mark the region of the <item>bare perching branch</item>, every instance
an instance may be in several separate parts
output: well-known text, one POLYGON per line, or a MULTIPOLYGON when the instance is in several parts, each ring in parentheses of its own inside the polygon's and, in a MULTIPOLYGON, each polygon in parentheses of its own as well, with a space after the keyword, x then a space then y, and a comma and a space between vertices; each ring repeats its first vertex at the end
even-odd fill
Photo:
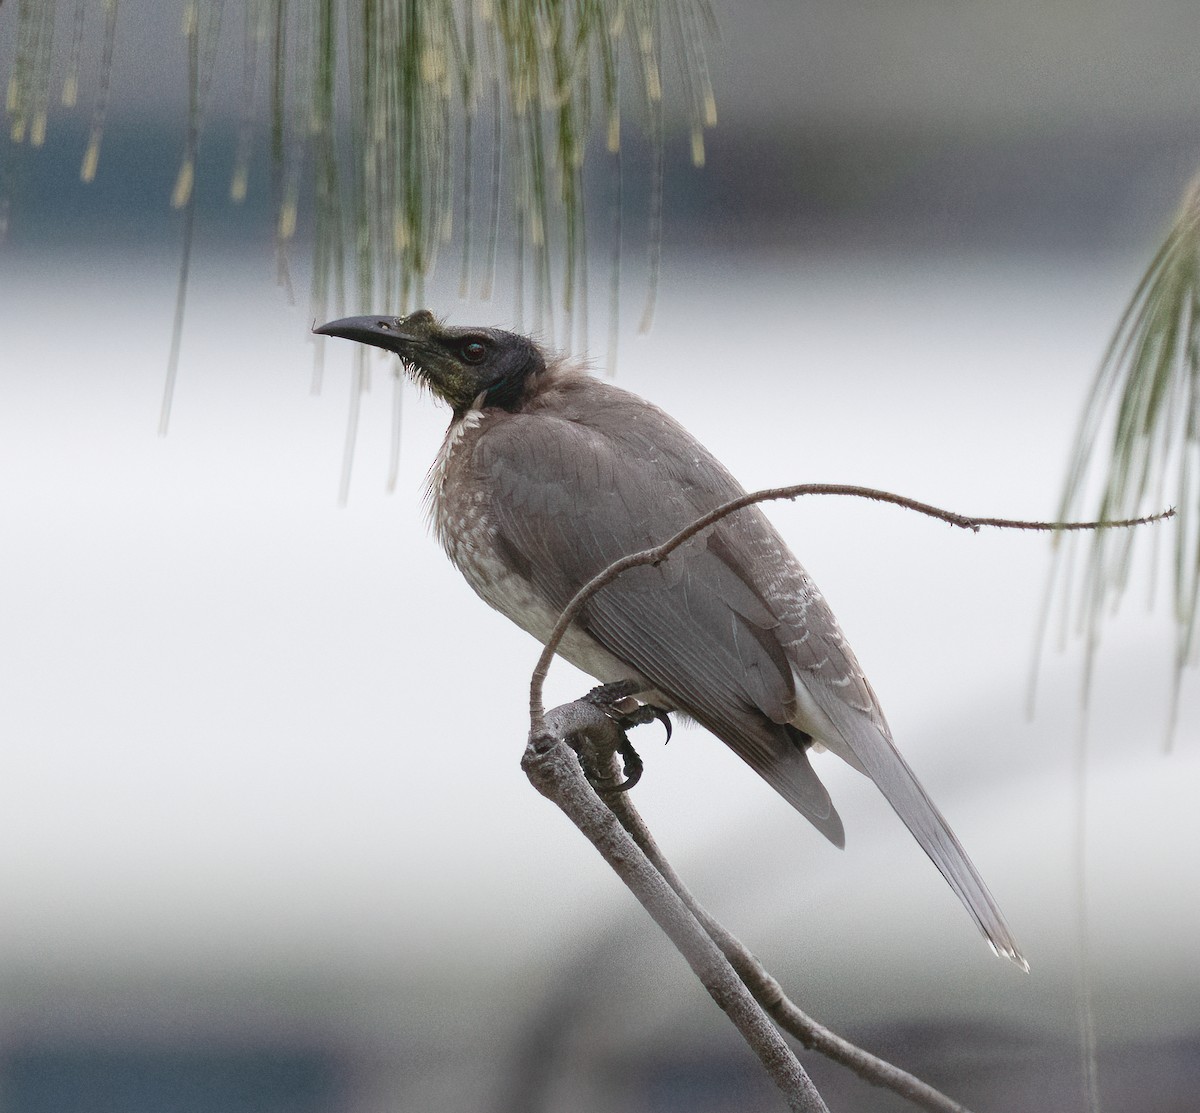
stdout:
POLYGON ((761 502, 813 495, 849 496, 890 503, 937 519, 957 527, 977 532, 983 527, 1058 532, 1130 527, 1164 520, 1175 516, 1174 508, 1145 517, 1112 521, 1075 522, 1028 521, 997 518, 973 518, 883 490, 854 485, 813 483, 769 488, 746 494, 723 504, 698 519, 661 544, 626 556, 610 564, 579 589, 563 610, 539 658, 531 678, 530 691, 531 730, 535 735, 545 730, 542 694, 550 663, 565 633, 581 609, 592 596, 630 568, 661 563, 679 546, 735 511, 761 502))
POLYGON ((589 745, 614 752, 621 735, 615 723, 593 704, 578 701, 553 710, 546 717, 546 729, 531 733, 521 765, 536 789, 559 806, 588 838, 675 945, 718 1005, 723 1009, 747 1041, 795 1113, 828 1113, 827 1107, 791 1049, 707 931, 620 824, 590 784, 567 739, 582 748, 589 745))
POLYGON ((911 1074, 872 1054, 833 1032, 806 1014, 788 998, 777 981, 745 946, 698 903, 662 854, 628 794, 615 794, 604 798, 621 824, 721 950, 756 1000, 783 1030, 791 1034, 805 1047, 841 1064, 869 1083, 889 1090, 932 1113, 970 1113, 965 1107, 911 1074))
MULTIPOLYGON (((546 715, 546 734, 531 735, 522 765, 536 789, 556 803, 591 841, 681 951, 712 996, 729 1015, 789 1100, 810 1100, 806 1088, 812 1084, 793 1054, 783 1060, 767 1015, 805 1047, 843 1065, 869 1083, 887 1089, 933 1113, 970 1113, 966 1108, 909 1073, 877 1057, 819 1024, 795 1005, 752 953, 735 937, 698 904, 659 849, 628 794, 618 790, 622 780, 616 758, 623 737, 615 724, 596 703, 583 699, 551 709, 546 715), (747 990, 760 1007, 748 1013, 742 992, 747 990), (711 951, 715 945, 727 962, 719 962, 711 951), (773 1037, 767 1039, 764 1023, 773 1037)), ((792 1108, 823 1109, 824 1105, 800 1105, 792 1108)))

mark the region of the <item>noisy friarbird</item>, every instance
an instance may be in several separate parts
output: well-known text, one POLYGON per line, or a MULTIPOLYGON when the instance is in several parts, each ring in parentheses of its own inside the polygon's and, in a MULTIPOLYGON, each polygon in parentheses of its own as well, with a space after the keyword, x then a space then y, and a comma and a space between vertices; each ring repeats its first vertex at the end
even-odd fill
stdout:
MULTIPOLYGON (((439 541, 478 596, 544 643, 566 603, 588 579, 621 557, 660 543, 705 513, 745 492, 711 453, 665 412, 524 336, 496 329, 449 327, 423 309, 406 317, 364 316, 333 321, 314 330, 395 352, 410 375, 453 408, 452 420, 427 482, 432 521, 439 541)), ((809 762, 810 748, 827 748, 873 780, 962 901, 995 951, 1028 968, 998 907, 962 846, 897 749, 874 694, 822 594, 761 511, 752 506, 735 512, 682 547, 661 565, 630 570, 592 597, 558 648, 559 654, 603 682, 634 681, 641 701, 694 718, 729 746, 833 843, 843 845, 843 824, 809 762)))

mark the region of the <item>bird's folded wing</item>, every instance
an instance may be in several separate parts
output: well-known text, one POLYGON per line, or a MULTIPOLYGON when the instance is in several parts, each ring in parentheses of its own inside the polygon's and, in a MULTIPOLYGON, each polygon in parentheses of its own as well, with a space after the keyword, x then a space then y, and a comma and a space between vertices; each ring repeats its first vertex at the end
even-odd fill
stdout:
MULTIPOLYGON (((634 568, 600 591, 586 607, 578 624, 608 651, 628 663, 684 712, 695 718, 724 741, 837 845, 843 842, 842 827, 826 791, 810 767, 802 735, 789 724, 793 705, 792 669, 776 634, 778 621, 727 549, 710 541, 723 530, 720 526, 683 546, 658 568, 634 568)), ((664 430, 608 428, 540 415, 513 415, 479 438, 474 464, 483 470, 495 495, 488 512, 499 541, 541 596, 560 610, 582 584, 613 561, 666 540, 705 511, 743 492, 729 474, 668 417, 652 411, 690 451, 686 485, 660 450, 664 430)))
MULTIPOLYGON (((661 567, 632 569, 596 595, 580 619, 587 632, 730 746, 836 844, 844 841, 840 822, 804 751, 804 735, 817 739, 873 780, 973 916, 995 949, 1023 963, 999 908, 956 837, 895 747, 878 702, 827 604, 802 567, 757 508, 744 508, 679 549, 661 567)), ((574 420, 518 414, 478 441, 478 461, 499 494, 490 512, 501 539, 550 606, 561 609, 583 583, 616 559, 660 543, 710 509, 742 494, 742 487, 684 430, 654 407, 604 406, 602 401, 621 392, 601 386, 574 420)))

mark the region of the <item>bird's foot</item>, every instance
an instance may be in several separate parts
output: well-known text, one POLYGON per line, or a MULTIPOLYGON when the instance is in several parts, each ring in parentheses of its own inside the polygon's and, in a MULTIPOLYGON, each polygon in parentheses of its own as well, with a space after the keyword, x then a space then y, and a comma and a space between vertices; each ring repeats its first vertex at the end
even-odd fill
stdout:
POLYGON ((657 721, 662 723, 666 732, 666 742, 670 741, 672 734, 672 725, 668 711, 654 705, 640 702, 634 697, 640 689, 636 681, 624 680, 597 686, 588 692, 582 699, 602 709, 623 730, 657 721))
POLYGON ((641 703, 633 697, 638 690, 637 682, 625 680, 598 686, 587 693, 582 699, 601 709, 615 724, 621 738, 616 751, 622 761, 625 780, 608 788, 608 792, 626 792, 638 783, 644 770, 643 763, 626 734, 629 729, 655 721, 663 722, 669 742, 672 728, 668 713, 663 708, 641 703))

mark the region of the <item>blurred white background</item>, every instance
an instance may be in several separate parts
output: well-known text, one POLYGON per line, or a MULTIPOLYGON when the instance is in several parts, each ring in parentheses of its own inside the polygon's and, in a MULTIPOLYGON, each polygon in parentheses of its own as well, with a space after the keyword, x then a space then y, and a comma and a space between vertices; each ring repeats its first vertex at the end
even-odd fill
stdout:
MULTIPOLYGON (((323 394, 310 396, 311 319, 273 286, 270 249, 236 249, 201 222, 171 434, 156 435, 178 260, 165 193, 143 199, 147 237, 81 240, 88 196, 68 178, 57 193, 21 197, 0 263, 0 574, 0 1065, 7 1110, 110 1108, 373 1110, 498 1110, 520 1088, 523 1047, 541 1046, 547 1110, 777 1109, 724 1020, 596 857, 520 774, 528 675, 538 647, 472 596, 426 533, 419 492, 448 418, 426 396, 405 392, 398 490, 386 493, 392 368, 376 361, 347 506, 336 503, 352 345, 329 346, 323 394), (187 1070, 201 1080, 187 1105, 178 1087, 187 1070), (51 235, 45 210, 62 212, 66 234, 51 235)), ((618 382, 673 412, 750 487, 811 480, 876 485, 970 514, 1052 517, 1078 409, 1108 337, 1200 150, 1200 80, 1183 52, 1200 26, 1188 5, 1112 3, 949 12, 923 4, 774 6, 750 18, 721 6, 722 43, 713 48, 722 118, 704 171, 676 175, 656 324, 648 338, 622 334, 618 382)), ((1198 686, 1188 675, 1173 753, 1163 753, 1170 685, 1170 622, 1140 589, 1105 634, 1088 714, 1080 711, 1081 646, 1044 655, 1035 716, 1025 714, 1049 545, 1037 535, 959 532, 890 507, 816 498, 770 511, 837 611, 911 762, 988 879, 1031 961, 1028 978, 992 957, 938 874, 868 782, 828 757, 818 764, 847 826, 847 850, 836 852, 716 741, 687 727, 664 749, 657 727, 635 739, 648 767, 636 801, 695 890, 821 1019, 894 1055, 977 1108, 1083 1108, 1076 1011, 1076 755, 1087 723, 1085 880, 1103 1095, 1123 1110, 1184 1110, 1200 1059, 1198 686)), ((511 301, 461 302, 448 266, 427 300, 455 323, 512 324, 511 301)), ((818 1063, 819 1081, 835 1108, 892 1108, 818 1063)), ((551 674, 550 702, 574 698, 591 682, 562 664, 551 674)), ((629 269, 624 321, 636 320, 645 279, 629 269)), ((11 58, 12 11, 0 12, 0 66, 11 58)), ((130 18, 123 52, 153 23, 130 18)), ((174 150, 145 172, 174 176, 174 150)))

